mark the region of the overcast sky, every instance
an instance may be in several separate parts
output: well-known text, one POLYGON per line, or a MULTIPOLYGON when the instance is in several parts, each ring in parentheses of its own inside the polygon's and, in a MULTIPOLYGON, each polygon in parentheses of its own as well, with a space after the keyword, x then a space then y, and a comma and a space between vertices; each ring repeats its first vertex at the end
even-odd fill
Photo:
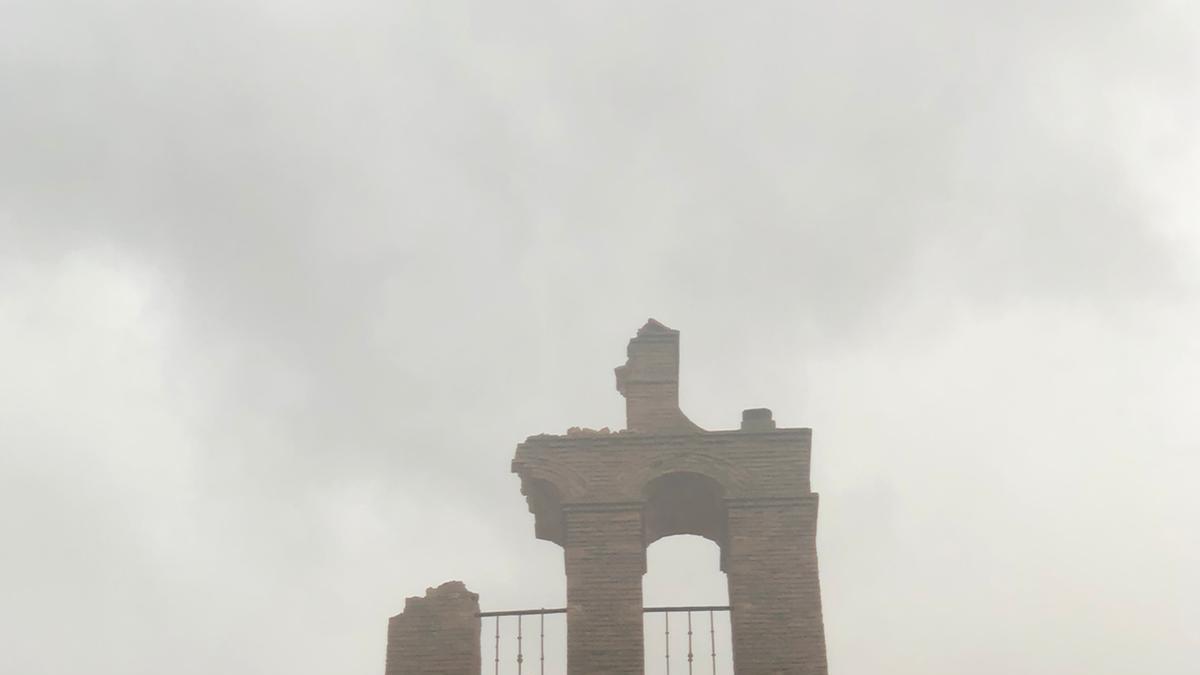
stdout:
MULTIPOLYGON (((429 585, 462 578, 489 609, 563 605, 562 549, 538 540, 508 461, 526 435, 624 424, 612 371, 632 334, 650 315, 682 332, 682 408, 708 429, 736 428, 742 408, 769 406, 780 425, 814 428, 814 487, 822 496, 819 544, 831 671, 840 675, 1194 675, 1200 647, 1200 224, 1200 10, 1192 0, 1075 2, 603 3, 329 1, 0 0, 0 672, 27 675, 381 675, 387 618, 429 585)), ((723 600, 714 546, 677 537, 652 547, 646 597, 666 605, 723 600)))

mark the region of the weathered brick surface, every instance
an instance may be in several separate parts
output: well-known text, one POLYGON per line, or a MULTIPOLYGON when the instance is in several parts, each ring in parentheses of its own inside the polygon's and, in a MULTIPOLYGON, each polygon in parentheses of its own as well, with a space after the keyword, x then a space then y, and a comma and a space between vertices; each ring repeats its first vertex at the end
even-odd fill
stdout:
POLYGON ((572 675, 643 672, 641 585, 645 547, 655 539, 674 534, 696 534, 716 541, 722 550, 722 565, 728 574, 736 671, 741 675, 776 673, 827 675, 815 541, 817 498, 810 488, 811 429, 777 429, 768 409, 745 410, 740 430, 708 432, 694 425, 678 408, 678 333, 651 320, 629 344, 629 362, 616 369, 617 387, 627 400, 627 429, 620 432, 573 429, 565 435, 534 435, 518 446, 513 465, 535 518, 535 536, 564 545, 568 583, 568 670, 572 675))
POLYGON ((407 599, 403 613, 389 620, 385 675, 479 675, 481 663, 480 626, 478 595, 469 591, 461 581, 452 581, 427 590, 425 597, 411 597, 407 599))
POLYGON ((728 543, 726 570, 728 580, 733 638, 734 661, 738 675, 764 675, 770 673, 787 673, 797 675, 824 675, 827 670, 815 541, 817 506, 816 495, 795 500, 747 500, 728 504, 728 543))
POLYGON ((610 509, 568 508, 566 515, 565 563, 567 576, 568 670, 569 675, 590 675, 598 673, 639 674, 643 672, 642 581, 645 565, 645 550, 641 533, 641 513, 639 508, 614 506, 610 509))

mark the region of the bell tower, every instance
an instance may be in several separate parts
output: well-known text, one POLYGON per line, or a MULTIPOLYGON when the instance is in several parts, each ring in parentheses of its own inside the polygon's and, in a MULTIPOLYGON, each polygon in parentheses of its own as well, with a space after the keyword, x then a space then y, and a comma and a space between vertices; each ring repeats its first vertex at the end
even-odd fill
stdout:
POLYGON ((769 409, 745 410, 739 430, 707 431, 692 423, 679 408, 679 332, 650 319, 629 342, 627 362, 616 368, 616 388, 626 398, 627 428, 621 431, 572 429, 566 435, 533 435, 518 446, 512 465, 535 520, 535 535, 564 547, 567 589, 568 672, 573 675, 644 673, 642 584, 646 547, 661 537, 691 533, 711 539, 721 548, 721 565, 728 579, 734 666, 738 675, 827 675, 816 545, 818 497, 810 487, 811 429, 777 428, 769 409))

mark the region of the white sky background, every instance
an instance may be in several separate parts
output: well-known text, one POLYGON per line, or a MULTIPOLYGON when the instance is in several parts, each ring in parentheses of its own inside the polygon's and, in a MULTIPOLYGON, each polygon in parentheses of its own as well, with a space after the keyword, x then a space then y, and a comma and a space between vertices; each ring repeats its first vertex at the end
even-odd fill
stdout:
MULTIPOLYGON (((832 671, 844 674, 1192 675, 1200 648, 1200 428, 1200 274, 1200 13, 1192 2, 721 4, 711 3, 197 2, 6 0, 0 16, 0 671, 30 675, 380 674, 386 619, 427 586, 463 578, 489 609, 564 604, 560 549, 538 540, 508 460, 526 435, 624 423, 612 373, 636 328, 650 315, 683 332, 683 409, 703 427, 734 428, 744 407, 770 406, 782 426, 813 426, 825 611, 832 671)), ((647 594, 661 603, 711 602, 714 577, 683 538, 654 547, 651 573, 687 564, 686 573, 653 576, 647 594)))

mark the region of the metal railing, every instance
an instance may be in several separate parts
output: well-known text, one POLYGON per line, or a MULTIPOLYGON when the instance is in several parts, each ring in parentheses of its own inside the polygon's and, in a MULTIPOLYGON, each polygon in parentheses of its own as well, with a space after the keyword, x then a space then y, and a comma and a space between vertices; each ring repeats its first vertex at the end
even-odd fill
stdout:
MULTIPOLYGON (((686 672, 690 675, 695 674, 699 662, 710 661, 709 672, 714 675, 718 672, 718 644, 715 614, 730 612, 729 605, 705 605, 701 606, 664 606, 643 608, 644 615, 662 614, 663 674, 670 675, 672 656, 671 615, 683 615, 686 628, 686 672), (703 644, 702 634, 708 632, 707 645, 703 644), (698 646, 702 649, 707 646, 707 652, 695 653, 698 646)), ((523 675, 527 660, 525 652, 527 646, 525 629, 527 620, 531 624, 536 616, 538 646, 537 651, 537 671, 539 675, 546 674, 546 616, 566 614, 566 608, 534 609, 481 612, 477 615, 483 620, 483 630, 488 633, 492 643, 492 673, 500 675, 502 671, 502 619, 511 618, 516 624, 512 647, 514 654, 506 663, 504 672, 514 672, 523 675)), ((565 672, 565 664, 556 672, 565 672)), ((647 668, 648 673, 658 669, 647 668)))
POLYGON ((693 613, 707 614, 708 618, 709 647, 712 675, 717 675, 717 656, 714 614, 718 612, 726 612, 730 610, 729 606, 683 606, 681 607, 650 607, 644 608, 644 613, 663 613, 665 674, 669 675, 671 668, 671 655, 670 618, 672 614, 685 614, 687 631, 687 672, 692 675, 695 660, 694 647, 694 636, 693 613))
POLYGON ((531 616, 538 616, 539 641, 538 658, 539 675, 544 675, 546 658, 545 649, 545 615, 564 614, 568 611, 564 608, 550 609, 535 609, 482 612, 478 615, 483 619, 492 618, 494 626, 494 675, 500 675, 501 661, 501 617, 515 617, 517 625, 516 636, 516 671, 518 675, 522 675, 525 658, 524 653, 524 638, 523 631, 525 618, 531 616))

